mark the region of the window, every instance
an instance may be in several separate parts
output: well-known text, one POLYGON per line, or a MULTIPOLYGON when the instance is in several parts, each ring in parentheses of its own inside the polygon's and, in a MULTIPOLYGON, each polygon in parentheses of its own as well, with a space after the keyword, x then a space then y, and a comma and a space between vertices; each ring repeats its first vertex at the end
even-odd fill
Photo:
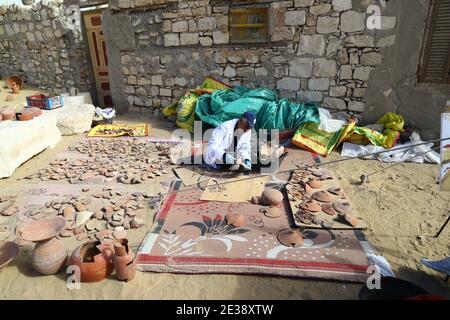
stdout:
MULTIPOLYGON (((232 7, 230 10, 230 39, 232 43, 268 43, 268 11, 267 7, 232 7)), ((233 1, 233 3, 242 3, 245 1, 239 0, 237 1, 233 1)), ((244 2, 248 3, 249 1, 244 2)))
POLYGON ((433 0, 432 5, 430 23, 427 33, 425 44, 423 52, 422 63, 419 70, 419 77, 418 82, 423 83, 450 84, 450 0, 433 0))

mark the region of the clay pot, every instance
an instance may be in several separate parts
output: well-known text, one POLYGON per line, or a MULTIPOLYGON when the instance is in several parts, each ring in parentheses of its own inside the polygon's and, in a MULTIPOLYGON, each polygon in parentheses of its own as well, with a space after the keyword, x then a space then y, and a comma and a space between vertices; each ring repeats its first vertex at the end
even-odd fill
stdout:
POLYGON ((350 203, 341 201, 337 201, 333 203, 333 208, 339 213, 345 214, 350 213, 351 209, 351 207, 350 203))
POLYGON ((67 257, 67 250, 62 242, 55 238, 50 239, 50 240, 37 243, 33 252, 31 261, 34 269, 42 274, 49 275, 57 274, 61 270, 65 264, 67 257))
POLYGON ((22 89, 23 84, 23 80, 20 76, 16 75, 12 75, 14 76, 9 76, 6 81, 7 84, 9 88, 11 88, 15 85, 20 89, 22 89))
POLYGON ((18 119, 21 121, 28 121, 33 119, 34 118, 32 113, 29 111, 24 110, 20 115, 19 113, 18 119))
POLYGON ((114 269, 114 263, 113 259, 114 253, 110 245, 103 245, 98 241, 92 241, 84 244, 76 248, 73 252, 69 260, 69 265, 75 265, 79 267, 80 273, 80 282, 98 282, 110 276, 114 269))
POLYGON ((132 280, 135 276, 136 272, 136 268, 132 252, 128 244, 128 239, 121 239, 114 243, 114 249, 115 253, 114 258, 114 265, 116 273, 116 276, 119 281, 128 281, 132 280))
POLYGON ((245 225, 246 221, 245 217, 243 214, 239 213, 230 213, 226 215, 227 224, 232 225, 235 227, 242 227, 245 225))
POLYGON ((327 214, 331 216, 336 215, 337 213, 334 209, 331 203, 325 203, 320 207, 322 207, 322 211, 327 214))
POLYGON ((0 272, 15 258, 17 254, 19 249, 18 245, 11 241, 0 241, 0 272))
POLYGON ((15 115, 16 113, 15 108, 11 107, 9 107, 4 109, 3 109, 1 113, 4 121, 9 120, 13 120, 15 119, 15 115))
POLYGON ((298 247, 303 245, 304 241, 303 235, 301 233, 298 229, 282 229, 278 234, 278 238, 279 242, 286 246, 291 247, 298 247))
POLYGON ((29 107, 29 110, 33 116, 33 117, 37 117, 41 115, 42 114, 42 110, 39 108, 35 107, 31 107, 30 109, 29 107))
POLYGON ((360 220, 354 217, 349 214, 345 214, 344 217, 345 221, 349 223, 352 227, 356 227, 355 228, 359 226, 361 222, 360 220))
POLYGON ((20 88, 17 84, 13 84, 11 87, 11 88, 13 92, 13 94, 18 94, 20 92, 20 88))
POLYGON ((280 191, 273 189, 268 188, 263 191, 263 192, 261 196, 261 200, 264 204, 276 207, 281 207, 283 199, 283 195, 280 191))

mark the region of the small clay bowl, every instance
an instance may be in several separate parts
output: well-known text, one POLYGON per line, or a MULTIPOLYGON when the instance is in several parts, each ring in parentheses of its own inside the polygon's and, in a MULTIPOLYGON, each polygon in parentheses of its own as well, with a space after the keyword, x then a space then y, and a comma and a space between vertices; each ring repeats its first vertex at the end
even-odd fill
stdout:
POLYGON ((304 241, 303 235, 301 233, 298 229, 284 229, 279 232, 277 237, 279 241, 279 242, 288 247, 299 247, 303 245, 304 241))
POLYGON ((18 119, 21 121, 29 121, 33 119, 34 118, 32 114, 28 112, 27 113, 23 113, 18 115, 18 119))
POLYGON ((39 242, 48 240, 56 236, 64 229, 66 222, 64 217, 58 216, 53 218, 42 220, 37 220, 33 221, 22 227, 19 235, 23 240, 35 242, 39 242))
POLYGON ((312 198, 318 201, 323 202, 330 202, 334 200, 335 198, 332 194, 326 191, 316 191, 312 196, 312 198))
POLYGON ((17 244, 11 241, 0 241, 0 272, 17 256, 19 248, 17 244))

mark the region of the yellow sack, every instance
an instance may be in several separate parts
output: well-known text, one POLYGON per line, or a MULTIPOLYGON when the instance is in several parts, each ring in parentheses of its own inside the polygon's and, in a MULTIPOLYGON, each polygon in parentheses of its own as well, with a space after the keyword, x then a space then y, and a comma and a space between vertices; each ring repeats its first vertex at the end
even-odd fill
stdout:
POLYGON ((377 131, 364 127, 355 127, 349 135, 344 141, 355 144, 359 144, 366 145, 370 143, 376 146, 381 146, 388 149, 393 147, 397 142, 403 129, 404 124, 404 120, 402 116, 391 112, 388 112, 375 123, 379 124, 383 124, 385 126, 385 130, 381 133, 377 131))
POLYGON ((195 111, 196 105, 199 95, 195 93, 189 93, 182 97, 178 103, 177 116, 176 124, 181 128, 188 130, 189 132, 193 132, 193 128, 195 119, 195 111))
POLYGON ((329 133, 318 129, 319 124, 317 123, 309 122, 302 125, 296 132, 292 139, 292 143, 297 146, 325 157, 329 155, 348 135, 351 132, 355 125, 355 121, 351 120, 348 124, 343 127, 338 131, 333 133, 329 133))

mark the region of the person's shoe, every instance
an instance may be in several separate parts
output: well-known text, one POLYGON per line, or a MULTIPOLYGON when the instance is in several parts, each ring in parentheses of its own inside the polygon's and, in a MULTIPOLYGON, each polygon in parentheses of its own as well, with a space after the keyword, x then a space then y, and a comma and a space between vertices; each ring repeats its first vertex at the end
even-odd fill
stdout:
POLYGON ((243 166, 244 170, 249 171, 251 171, 252 167, 252 165, 250 161, 249 160, 245 160, 244 163, 240 164, 243 166))
POLYGON ((449 257, 442 260, 436 261, 431 261, 427 259, 421 259, 421 263, 430 268, 434 270, 442 273, 447 275, 448 277, 450 274, 450 257, 449 257))

